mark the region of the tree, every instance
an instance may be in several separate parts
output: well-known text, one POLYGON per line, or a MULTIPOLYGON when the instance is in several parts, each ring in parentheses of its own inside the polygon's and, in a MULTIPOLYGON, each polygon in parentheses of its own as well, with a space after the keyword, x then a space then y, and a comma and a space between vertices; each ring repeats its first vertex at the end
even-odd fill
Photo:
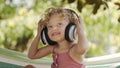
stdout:
MULTIPOLYGON (((95 14, 96 14, 98 10, 99 10, 102 5, 104 6, 103 9, 103 10, 107 10, 105 9, 109 8, 108 2, 112 2, 113 3, 117 6, 118 6, 118 9, 116 10, 120 10, 120 1, 115 1, 115 2, 111 0, 67 0, 69 4, 76 2, 77 2, 77 7, 76 8, 80 11, 78 12, 82 12, 82 9, 85 8, 86 5, 90 5, 93 6, 93 10, 92 13, 95 14)), ((119 23, 120 21, 120 16, 118 19, 119 23)), ((65 2, 65 0, 61 1, 64 2, 65 2)))
MULTIPOLYGON (((52 7, 68 7, 75 10, 76 12, 82 16, 83 16, 85 23, 85 28, 87 37, 89 40, 90 48, 88 52, 86 57, 96 56, 100 55, 109 54, 112 52, 109 50, 113 48, 111 47, 117 47, 114 52, 119 52, 120 45, 119 42, 120 41, 119 36, 120 36, 119 32, 120 30, 118 21, 120 21, 119 11, 120 7, 119 2, 118 0, 49 0, 16 0, 19 2, 14 2, 14 0, 0 0, 0 47, 2 47, 18 51, 25 52, 28 47, 26 46, 28 46, 35 35, 37 27, 37 23, 40 17, 41 19, 42 15, 47 8, 52 7)), ((42 43, 40 43, 40 46, 42 46, 42 43)))

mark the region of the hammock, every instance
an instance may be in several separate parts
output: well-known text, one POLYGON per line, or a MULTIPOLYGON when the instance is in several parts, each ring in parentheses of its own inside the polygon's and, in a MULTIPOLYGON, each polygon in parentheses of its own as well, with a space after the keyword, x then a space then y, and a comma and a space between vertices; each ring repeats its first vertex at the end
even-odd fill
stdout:
MULTIPOLYGON (((24 66, 28 65, 32 65, 36 67, 37 68, 50 68, 50 64, 52 63, 52 59, 48 58, 44 57, 46 58, 44 58, 33 60, 28 58, 27 55, 26 55, 22 53, 7 49, 0 48, 0 68, 24 68, 24 66)), ((120 68, 120 53, 116 54, 114 54, 105 56, 97 57, 89 58, 85 59, 87 66, 87 68, 120 68)))

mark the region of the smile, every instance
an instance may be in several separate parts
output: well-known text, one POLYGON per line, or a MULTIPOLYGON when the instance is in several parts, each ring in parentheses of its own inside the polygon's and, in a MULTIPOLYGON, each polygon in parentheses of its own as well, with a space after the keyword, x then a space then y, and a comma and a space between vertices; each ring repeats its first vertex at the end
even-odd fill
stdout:
POLYGON ((56 36, 60 35, 60 32, 56 32, 51 34, 53 35, 51 36, 56 36))

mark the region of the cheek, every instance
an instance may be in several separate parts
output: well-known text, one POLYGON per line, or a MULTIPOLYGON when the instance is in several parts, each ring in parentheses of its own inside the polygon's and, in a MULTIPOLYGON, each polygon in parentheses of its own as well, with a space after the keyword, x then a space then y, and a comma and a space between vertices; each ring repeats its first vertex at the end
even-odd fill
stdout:
POLYGON ((63 35, 65 35, 65 27, 61 29, 62 36, 63 35))
POLYGON ((50 37, 51 32, 52 31, 48 30, 48 36, 50 37))

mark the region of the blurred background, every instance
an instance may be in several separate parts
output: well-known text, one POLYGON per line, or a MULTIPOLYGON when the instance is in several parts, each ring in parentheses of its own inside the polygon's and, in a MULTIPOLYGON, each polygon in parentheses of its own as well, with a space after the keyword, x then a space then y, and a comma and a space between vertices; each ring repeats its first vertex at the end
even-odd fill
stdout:
MULTIPOLYGON (((7 49, 19 52, 25 54, 27 54, 32 41, 36 35, 37 27, 38 22, 43 15, 45 10, 48 8, 53 7, 61 7, 70 8, 74 10, 80 15, 83 16, 86 35, 89 41, 89 47, 90 47, 85 57, 87 58, 92 57, 101 56, 110 54, 119 53, 120 51, 120 0, 0 0, 0 48, 3 49, 7 49)), ((38 46, 42 47, 43 45, 40 41, 40 45, 38 46)), ((10 54, 9 56, 11 56, 10 54)), ((49 55, 48 57, 50 57, 49 55)))

